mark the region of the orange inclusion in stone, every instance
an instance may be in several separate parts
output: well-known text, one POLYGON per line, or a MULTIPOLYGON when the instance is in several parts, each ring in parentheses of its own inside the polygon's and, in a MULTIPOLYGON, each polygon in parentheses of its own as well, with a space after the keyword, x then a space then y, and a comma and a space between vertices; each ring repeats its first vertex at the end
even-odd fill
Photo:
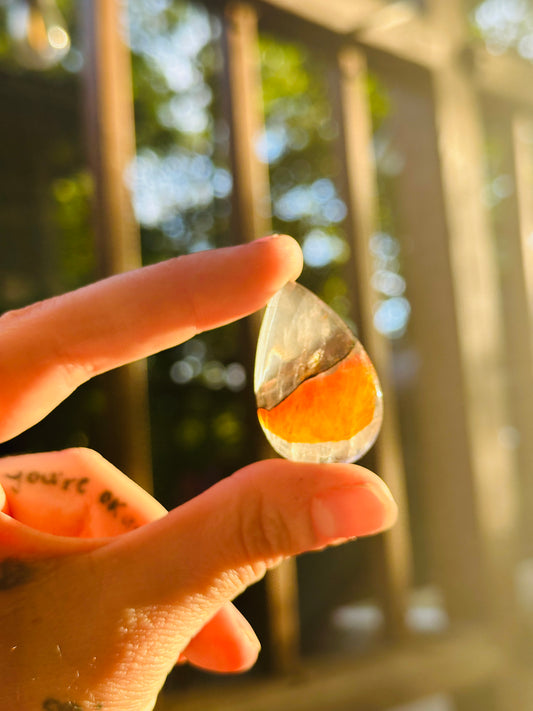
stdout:
POLYGON ((258 408, 258 417, 265 428, 287 442, 302 443, 314 443, 349 440, 372 422, 375 410, 377 378, 372 363, 364 351, 353 351, 345 359, 331 368, 302 382, 293 392, 272 409, 258 408))

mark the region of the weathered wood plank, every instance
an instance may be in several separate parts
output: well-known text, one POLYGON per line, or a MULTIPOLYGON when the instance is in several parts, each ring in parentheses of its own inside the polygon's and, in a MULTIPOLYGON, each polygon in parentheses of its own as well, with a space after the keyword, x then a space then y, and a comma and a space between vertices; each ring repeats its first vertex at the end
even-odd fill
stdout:
POLYGON ((506 101, 515 105, 529 110, 533 109, 533 92, 529 89, 533 84, 533 64, 510 53, 498 56, 492 55, 483 48, 479 47, 473 50, 472 55, 473 60, 472 73, 475 85, 480 92, 501 101, 506 101))
POLYGON ((510 591, 503 582, 512 574, 516 517, 516 473, 512 456, 502 444, 501 431, 509 422, 505 387, 504 362, 505 334, 500 311, 500 293, 490 228, 483 201, 483 145, 481 122, 473 89, 464 76, 452 68, 437 74, 434 82, 439 153, 449 238, 448 242, 464 390, 464 402, 477 516, 488 568, 492 571, 494 588, 489 596, 500 612, 493 611, 507 627, 509 619, 510 591))
POLYGON ((399 506, 400 517, 395 527, 379 537, 380 560, 374 563, 379 567, 380 595, 385 615, 388 636, 398 638, 404 636, 408 592, 412 575, 411 547, 404 473, 395 395, 392 384, 390 344, 374 327, 373 318, 375 300, 371 283, 372 269, 370 250, 370 239, 377 230, 377 180, 372 151, 372 128, 367 86, 367 72, 365 57, 355 49, 347 48, 340 51, 335 76, 338 84, 337 90, 342 138, 341 152, 348 212, 346 227, 352 250, 348 279, 352 286, 354 301, 358 304, 357 315, 361 324, 363 341, 380 375, 384 395, 385 409, 383 426, 375 447, 376 469, 391 489, 399 506))
POLYGON ((337 711, 360 709, 366 711, 379 711, 435 693, 467 688, 485 683, 499 675, 505 662, 501 647, 479 630, 471 629, 442 637, 406 642, 365 657, 319 660, 306 664, 293 676, 253 682, 243 682, 237 687, 226 684, 221 688, 180 695, 162 695, 156 707, 156 711, 204 711, 211 708, 223 711, 337 711))
POLYGON ((520 120, 499 105, 490 107, 487 125, 491 142, 496 144, 500 158, 496 167, 498 175, 491 174, 490 179, 508 180, 508 194, 501 195, 492 209, 492 228, 494 232, 494 245, 502 296, 502 311, 505 339, 505 370, 510 420, 507 428, 501 433, 504 445, 511 450, 517 466, 521 493, 519 504, 523 556, 533 553, 533 524, 531 520, 531 511, 533 507, 533 481, 531 475, 531 465, 533 461, 533 366, 532 293, 528 291, 532 257, 532 249, 527 236, 533 233, 533 222, 528 222, 532 216, 527 214, 533 202, 533 145, 526 144, 527 132, 520 130, 520 120))
MULTIPOLYGON (((507 654, 512 657, 518 636, 518 623, 513 580, 517 557, 518 486, 516 462, 501 436, 510 421, 504 369, 506 334, 501 315, 501 293, 487 212, 482 201, 484 187, 482 122, 476 94, 467 70, 452 63, 434 74, 433 81, 439 154, 448 234, 448 244, 464 392, 465 422, 468 440, 477 532, 481 553, 480 601, 488 624, 495 632, 507 654)), ((494 707, 500 711, 516 711, 524 707, 516 680, 509 675, 493 685, 494 707)), ((466 700, 460 708, 475 709, 477 705, 466 700)))
POLYGON ((384 2, 380 0, 367 0, 355 2, 351 0, 334 0, 327 2, 312 0, 305 2, 298 0, 262 0, 262 6, 270 6, 303 19, 340 36, 352 36, 359 46, 384 53, 430 70, 436 69, 462 56, 463 60, 471 64, 470 70, 473 82, 480 92, 524 106, 533 107, 533 92, 523 89, 533 85, 533 67, 530 63, 510 53, 498 56, 491 54, 480 44, 475 42, 460 31, 456 33, 452 26, 458 27, 448 3, 441 0, 427 0, 426 4, 431 11, 423 14, 417 13, 414 5, 406 2, 384 2), (445 33, 440 30, 439 25, 447 27, 445 33))
POLYGON ((412 308, 404 349, 413 364, 404 399, 410 402, 409 440, 407 444, 411 453, 411 484, 421 502, 418 513, 422 520, 429 568, 426 573, 443 591, 447 609, 452 618, 472 619, 479 615, 483 587, 469 444, 466 420, 463 376, 450 257, 448 250, 448 227, 441 184, 440 167, 430 85, 420 77, 399 85, 397 75, 382 76, 388 88, 394 109, 387 123, 388 138, 393 152, 402 158, 403 169, 390 183, 395 214, 396 233, 402 245, 402 262, 407 285, 406 294, 412 308))
POLYGON ((522 256, 528 301, 528 306, 531 322, 530 328, 533 328, 533 114, 515 113, 512 120, 512 136, 518 215, 522 256))
POLYGON ((225 88, 231 139, 231 152, 234 184, 233 201, 235 241, 240 242, 250 241, 268 233, 271 229, 270 214, 270 196, 268 166, 259 160, 255 148, 255 143, 263 128, 264 120, 262 103, 257 21, 256 11, 248 3, 232 2, 226 8, 224 14, 224 43, 226 79, 225 88))
MULTIPOLYGON (((255 148, 257 138, 264 125, 262 103, 257 21, 257 15, 252 5, 236 2, 227 4, 224 15, 224 50, 225 54, 227 110, 229 119, 234 182, 233 199, 233 225, 236 241, 241 242, 250 241, 270 232, 270 196, 268 166, 259 161, 255 148)), ((278 671, 291 671, 297 665, 299 648, 299 622, 296 563, 292 559, 283 562, 279 567, 267 573, 265 583, 266 587, 271 643, 273 651, 271 663, 278 671)), ((255 345, 260 321, 256 318, 250 321, 249 345, 252 350, 255 345)), ((265 445, 265 456, 271 453, 265 445)))
MULTIPOLYGON (((88 157, 94 180, 94 226, 101 277, 141 266, 140 234, 133 212, 129 188, 126 183, 126 172, 135 154, 135 134, 132 85, 129 50, 123 40, 125 3, 114 0, 97 0, 80 4, 83 29, 85 64, 83 78, 86 130, 88 141, 88 157)), ((113 462, 149 492, 152 488, 151 459, 146 365, 145 361, 139 361, 104 376, 109 393, 105 436, 113 462)))

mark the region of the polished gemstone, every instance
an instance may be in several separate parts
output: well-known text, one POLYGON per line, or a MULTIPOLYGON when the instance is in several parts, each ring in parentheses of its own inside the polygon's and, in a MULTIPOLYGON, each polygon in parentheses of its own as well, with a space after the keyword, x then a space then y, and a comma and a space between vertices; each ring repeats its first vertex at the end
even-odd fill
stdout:
POLYGON ((352 462, 360 458, 374 443, 381 425, 383 408, 381 388, 374 368, 363 347, 336 313, 310 291, 298 284, 290 282, 271 299, 267 306, 260 331, 256 356, 254 383, 259 421, 271 445, 283 457, 297 461, 320 462, 352 462))

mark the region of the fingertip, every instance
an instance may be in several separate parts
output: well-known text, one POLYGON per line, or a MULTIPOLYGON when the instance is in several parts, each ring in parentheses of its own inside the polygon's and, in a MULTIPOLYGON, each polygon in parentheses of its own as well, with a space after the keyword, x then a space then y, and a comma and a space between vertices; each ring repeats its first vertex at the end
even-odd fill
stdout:
POLYGON ((228 604, 193 638, 178 660, 178 663, 186 661, 197 667, 220 673, 239 673, 250 669, 256 662, 261 649, 261 645, 250 624, 232 605, 228 604))
POLYGON ((357 479, 366 483, 376 491, 376 493, 386 505, 392 504, 396 506, 395 500, 389 488, 383 479, 377 474, 357 464, 346 465, 354 470, 354 475, 357 479))
POLYGON ((261 650, 261 647, 256 637, 255 643, 250 640, 248 644, 243 644, 239 647, 235 647, 226 654, 224 667, 220 671, 227 673, 240 673, 245 672, 252 668, 256 663, 261 650))
POLYGON ((386 483, 375 473, 359 465, 342 463, 329 464, 289 462, 281 459, 264 460, 242 470, 240 476, 250 477, 255 489, 265 486, 265 498, 273 491, 287 491, 294 485, 301 491, 308 487, 310 513, 315 536, 314 546, 320 548, 344 540, 373 534, 387 530, 397 521, 398 507, 386 483))
POLYGON ((293 237, 283 234, 274 235, 276 245, 285 260, 286 268, 289 275, 288 281, 295 281, 301 274, 303 267, 303 254, 299 244, 293 237))
POLYGON ((0 512, 9 515, 10 513, 9 507, 6 496, 5 491, 1 485, 0 486, 0 512))
POLYGON ((252 244, 268 245, 269 249, 273 250, 273 254, 277 257, 280 265, 280 283, 279 288, 289 281, 295 281, 301 274, 303 267, 303 255, 299 244, 294 238, 288 235, 275 233, 259 239, 253 242, 252 244))
POLYGON ((220 650, 218 656, 212 653, 207 656, 199 655, 195 655, 187 656, 183 653, 178 659, 175 665, 180 665, 188 663, 197 668, 216 673, 221 673, 225 674, 232 673, 236 674, 246 672, 254 666, 260 653, 260 646, 250 646, 248 647, 234 648, 230 650, 220 650))
MULTIPOLYGON (((339 507, 338 516, 341 521, 343 517, 342 512, 348 515, 346 521, 348 528, 355 525, 359 529, 351 533, 346 533, 346 537, 357 537, 382 532, 389 529, 396 523, 399 511, 398 506, 389 488, 383 479, 377 474, 357 464, 339 464, 332 467, 342 468, 346 478, 341 490, 350 490, 351 494, 347 499, 351 499, 351 504, 347 501, 342 502, 342 496, 336 497, 339 507), (347 513, 351 506, 353 507, 351 515, 347 513)), ((336 487, 333 487, 332 491, 336 491, 336 487)))
POLYGON ((390 528, 396 520, 398 512, 397 506, 385 487, 377 486, 373 483, 359 483, 354 485, 335 488, 326 491, 315 497, 311 503, 311 516, 318 543, 322 546, 349 539, 380 533, 390 528))

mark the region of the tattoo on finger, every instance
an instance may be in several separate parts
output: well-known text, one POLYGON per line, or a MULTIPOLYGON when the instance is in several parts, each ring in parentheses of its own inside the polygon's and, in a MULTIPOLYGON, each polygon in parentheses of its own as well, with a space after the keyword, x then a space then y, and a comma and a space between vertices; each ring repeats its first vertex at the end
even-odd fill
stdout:
POLYGON ((69 492, 77 496, 95 496, 95 501, 99 507, 103 507, 126 530, 133 530, 140 525, 137 521, 135 515, 130 512, 127 502, 120 499, 111 491, 107 489, 95 492, 89 477, 67 477, 62 471, 50 471, 44 472, 35 470, 25 471, 20 470, 13 472, 0 472, 0 481, 3 480, 7 489, 14 495, 19 495, 25 486, 41 486, 61 492, 69 492))

